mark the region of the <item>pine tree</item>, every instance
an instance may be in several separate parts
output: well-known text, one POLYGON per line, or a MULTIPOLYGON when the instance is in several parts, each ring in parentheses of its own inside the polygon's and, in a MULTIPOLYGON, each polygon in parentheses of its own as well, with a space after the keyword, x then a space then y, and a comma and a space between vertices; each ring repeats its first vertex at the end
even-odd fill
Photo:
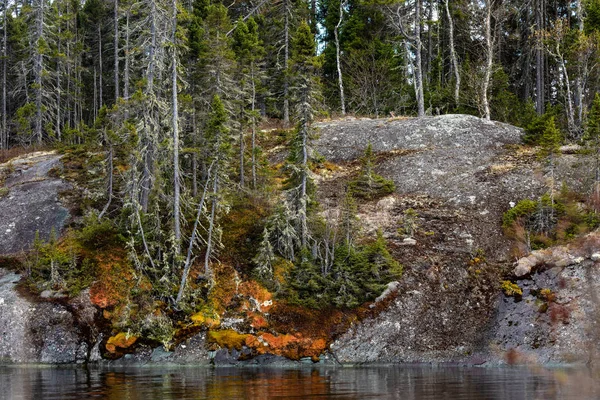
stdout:
POLYGON ((251 132, 251 165, 252 187, 255 190, 257 185, 256 162, 256 155, 257 151, 256 142, 256 130, 257 121, 260 117, 257 111, 257 87, 259 87, 264 76, 261 66, 261 61, 264 56, 264 48, 259 38, 258 25, 251 16, 246 22, 240 20, 236 25, 233 37, 233 49, 236 53, 237 59, 238 71, 237 76, 240 83, 240 138, 239 142, 240 152, 240 185, 244 187, 245 167, 244 155, 245 149, 244 131, 246 126, 250 124, 251 132))
POLYGON ((592 106, 588 114, 586 128, 586 137, 592 144, 595 156, 595 168, 594 174, 595 178, 594 185, 594 191, 597 199, 600 199, 600 94, 596 93, 592 106))

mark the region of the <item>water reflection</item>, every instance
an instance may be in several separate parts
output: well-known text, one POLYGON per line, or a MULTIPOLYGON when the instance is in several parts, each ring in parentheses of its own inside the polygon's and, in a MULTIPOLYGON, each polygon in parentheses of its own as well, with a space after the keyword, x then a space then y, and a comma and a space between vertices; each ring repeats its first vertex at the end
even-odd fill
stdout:
POLYGON ((401 366, 358 368, 304 369, 202 368, 187 367, 169 368, 152 366, 143 368, 109 369, 10 367, 0 367, 0 399, 65 399, 112 399, 116 400, 193 399, 365 399, 371 398, 412 400, 445 399, 545 399, 599 399, 600 393, 594 379, 586 370, 553 370, 518 368, 409 367, 401 366))

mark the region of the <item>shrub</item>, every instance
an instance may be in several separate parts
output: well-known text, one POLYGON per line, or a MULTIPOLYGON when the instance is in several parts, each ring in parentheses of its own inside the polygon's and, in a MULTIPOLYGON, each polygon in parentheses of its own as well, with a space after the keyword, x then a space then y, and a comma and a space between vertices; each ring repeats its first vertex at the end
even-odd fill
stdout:
POLYGON ((395 188, 393 181, 384 178, 374 172, 375 156, 374 156, 371 144, 369 143, 361 160, 362 165, 360 175, 354 180, 349 183, 349 188, 353 196, 369 200, 371 200, 379 198, 394 192, 395 188))

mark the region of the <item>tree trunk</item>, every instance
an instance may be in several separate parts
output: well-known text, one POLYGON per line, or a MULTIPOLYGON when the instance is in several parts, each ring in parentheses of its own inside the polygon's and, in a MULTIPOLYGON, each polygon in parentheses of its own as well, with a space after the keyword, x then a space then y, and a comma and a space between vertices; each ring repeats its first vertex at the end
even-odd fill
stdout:
MULTIPOLYGON (((539 39, 536 39, 536 50, 536 110, 539 115, 544 113, 545 104, 544 93, 545 95, 544 72, 544 55, 542 46, 539 39)), ((540 31, 544 29, 543 9, 544 5, 544 0, 537 0, 535 10, 536 29, 540 31)))
POLYGON ((7 81, 6 83, 7 75, 7 14, 8 0, 4 0, 3 25, 3 48, 2 52, 3 60, 3 67, 2 90, 2 132, 0 138, 0 149, 8 149, 9 142, 7 124, 7 81))
POLYGON ((130 43, 129 20, 130 16, 130 10, 128 10, 126 14, 125 41, 125 50, 124 52, 125 60, 123 84, 124 86, 123 91, 123 95, 126 100, 129 99, 129 80, 130 58, 130 51, 129 47, 130 43))
POLYGON ((484 26, 485 32, 484 32, 486 47, 486 60, 484 74, 484 79, 482 85, 482 105, 484 113, 484 118, 489 121, 491 118, 491 114, 488 96, 488 91, 490 83, 492 68, 493 64, 494 42, 492 36, 492 32, 491 21, 493 0, 486 0, 486 10, 484 26))
POLYGON ((422 117, 425 116, 423 82, 422 53, 421 29, 422 15, 422 0, 416 0, 415 21, 415 31, 414 35, 415 45, 415 70, 416 92, 416 96, 418 111, 418 117, 422 117))
POLYGON ((455 107, 459 107, 460 96, 460 92, 461 76, 455 49, 454 36, 454 26, 452 16, 450 12, 449 5, 449 0, 445 0, 445 9, 449 25, 449 40, 450 52, 452 67, 455 77, 455 82, 454 95, 455 107))
MULTIPOLYGON (((107 202, 98 217, 98 220, 101 220, 108 210, 112 201, 113 195, 113 168, 114 170, 113 162, 114 156, 112 143, 109 143, 109 151, 107 155, 107 161, 108 167, 107 165, 108 183, 107 188, 108 198, 107 202)), ((111 141, 107 138, 106 138, 107 142, 111 141)))
POLYGON ((346 1, 340 1, 339 14, 339 18, 338 22, 335 27, 334 32, 335 43, 336 49, 336 64, 338 76, 338 83, 340 95, 341 111, 343 116, 346 114, 345 103, 344 89, 343 82, 340 57, 341 49, 340 51, 339 33, 339 29, 343 20, 344 8, 346 1))
POLYGON ((284 24, 284 90, 283 95, 284 99, 283 108, 283 120, 284 126, 288 127, 290 123, 289 96, 289 75, 288 71, 289 65, 289 32, 290 28, 289 26, 290 0, 283 0, 284 24))
POLYGON ((114 13, 113 17, 114 29, 114 36, 113 40, 114 52, 114 79, 115 101, 115 105, 118 101, 119 95, 119 32, 119 25, 118 0, 114 0, 114 13))
POLYGON ((180 302, 183 296, 184 291, 189 272, 192 262, 192 256, 194 243, 196 239, 197 232, 200 221, 210 179, 210 172, 212 168, 213 164, 212 163, 208 170, 207 174, 207 178, 203 189, 203 193, 200 201, 198 204, 196 217, 193 228, 189 243, 181 281, 180 286, 176 300, 176 304, 180 302))
POLYGON ((252 167, 251 165, 252 175, 252 185, 253 190, 256 190, 257 184, 256 161, 256 119, 255 115, 256 103, 256 85, 254 75, 254 61, 251 64, 251 79, 252 89, 251 112, 252 112, 251 121, 252 136, 251 141, 251 159, 252 167))
POLYGON ((98 105, 98 109, 102 108, 103 104, 103 72, 102 49, 102 37, 100 23, 97 30, 98 36, 98 62, 99 90, 98 94, 99 98, 98 105))
POLYGON ((177 0, 172 0, 172 34, 171 39, 173 48, 172 69, 172 119, 173 141, 173 168, 174 190, 174 221, 175 253, 178 257, 180 250, 181 233, 180 218, 180 190, 179 157, 179 130, 178 121, 179 117, 178 112, 178 97, 177 82, 178 78, 177 67, 178 61, 176 43, 177 15, 177 0))
POLYGON ((40 50, 40 42, 43 36, 44 17, 45 11, 44 7, 45 3, 45 0, 38 0, 38 9, 36 19, 36 39, 33 45, 35 46, 34 67, 35 99, 36 108, 35 127, 35 134, 38 144, 42 145, 42 128, 43 124, 42 117, 43 100, 42 95, 42 84, 43 62, 43 56, 40 50))
POLYGON ((209 221, 208 235, 207 242, 207 247, 205 255, 204 273, 207 277, 211 276, 210 264, 209 266, 212 249, 213 234, 215 222, 216 209, 218 205, 217 198, 218 191, 219 169, 218 165, 215 173, 215 177, 213 181, 213 197, 211 203, 211 211, 209 221))

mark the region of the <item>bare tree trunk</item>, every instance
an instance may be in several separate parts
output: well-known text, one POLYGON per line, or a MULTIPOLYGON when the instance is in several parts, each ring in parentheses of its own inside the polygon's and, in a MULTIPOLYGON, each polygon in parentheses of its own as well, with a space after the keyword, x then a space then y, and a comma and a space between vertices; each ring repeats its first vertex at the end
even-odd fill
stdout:
POLYGON ((110 139, 106 138, 107 142, 109 142, 109 151, 107 156, 108 166, 107 164, 108 181, 107 190, 108 194, 108 198, 107 202, 98 217, 98 220, 101 220, 108 210, 112 201, 113 197, 113 168, 114 170, 113 162, 114 156, 112 143, 110 143, 110 139))
POLYGON ((215 173, 215 177, 213 181, 213 197, 211 203, 211 211, 209 221, 208 235, 207 242, 207 247, 205 255, 204 270, 205 276, 211 276, 210 259, 212 250, 212 246, 214 226, 216 211, 218 204, 217 200, 218 188, 219 170, 218 172, 218 165, 215 173))
POLYGON ((197 146, 197 136, 196 115, 196 111, 194 107, 192 118, 192 138, 194 150, 192 154, 192 196, 195 198, 198 192, 197 177, 198 162, 197 151, 196 152, 197 146))
POLYGON ((98 107, 97 91, 98 93, 97 86, 97 71, 96 66, 94 66, 94 70, 93 79, 94 83, 93 94, 93 117, 94 121, 97 117, 98 107))
POLYGON ((118 101, 119 97, 119 25, 118 0, 114 0, 114 13, 113 17, 114 29, 114 36, 113 40, 114 52, 114 79, 115 101, 115 105, 118 101))
POLYGON ((428 7, 427 24, 428 28, 427 35, 427 57, 426 82, 430 83, 432 66, 433 60, 433 40, 432 36, 433 20, 433 6, 434 0, 428 0, 428 7))
MULTIPOLYGON (((542 46, 540 42, 542 40, 537 38, 536 49, 536 110, 539 115, 544 113, 545 104, 544 93, 545 95, 544 74, 544 55, 542 46)), ((544 28, 543 9, 544 5, 544 0, 536 0, 535 13, 536 29, 542 31, 544 28)))
POLYGON ((252 112, 251 121, 252 136, 251 141, 251 160, 252 180, 253 190, 256 190, 257 185, 256 162, 256 119, 255 115, 256 97, 256 84, 254 78, 254 63, 252 60, 251 65, 251 79, 252 89, 251 112, 252 112))
MULTIPOLYGON (((578 58, 577 69, 578 75, 576 81, 576 97, 575 101, 577 109, 577 120, 576 127, 578 137, 581 132, 583 127, 583 122, 585 102, 584 95, 584 80, 587 73, 587 64, 584 59, 584 52, 580 50, 578 58)), ((579 33, 580 37, 583 36, 584 23, 582 5, 581 0, 576 0, 576 12, 577 16, 579 33)))
POLYGON ((338 77, 338 83, 340 94, 341 111, 342 115, 346 115, 345 102, 344 89, 342 75, 340 55, 341 51, 340 49, 339 34, 339 29, 342 23, 343 19, 344 12, 344 8, 346 4, 346 1, 340 1, 339 14, 339 18, 338 22, 335 27, 334 32, 336 51, 336 62, 338 77))
POLYGON ((425 116, 423 82, 422 53, 421 29, 422 15, 422 0, 416 0, 415 21, 415 31, 414 35, 415 43, 415 67, 416 93, 418 112, 418 117, 422 117, 425 116))
MULTIPOLYGON (((61 67, 62 63, 60 59, 61 55, 61 35, 62 33, 61 24, 59 21, 58 25, 57 46, 58 53, 56 65, 56 94, 57 98, 55 127, 58 141, 61 141, 61 106, 62 108, 61 100, 61 96, 62 92, 61 83, 62 72, 61 67)), ((59 20, 62 15, 59 7, 59 20)))
POLYGON ((245 152, 244 129, 244 128, 243 124, 240 124, 239 141, 240 151, 239 155, 240 171, 239 169, 240 177, 240 186, 242 189, 245 185, 245 166, 244 168, 245 161, 244 152, 245 152))
POLYGON ((196 218, 194 224, 187 251, 186 261, 185 262, 181 281, 180 286, 176 300, 177 304, 181 301, 184 292, 187 279, 191 265, 194 242, 195 242, 198 228, 203 209, 208 187, 210 180, 211 171, 213 164, 211 164, 208 170, 207 174, 207 178, 203 189, 203 193, 200 201, 198 204, 196 218))
POLYGON ((9 142, 7 124, 7 81, 6 83, 7 75, 7 26, 8 0, 4 0, 3 25, 3 48, 2 52, 3 60, 3 67, 2 90, 2 133, 0 139, 0 149, 8 149, 9 142))
POLYGON ((172 0, 172 36, 171 38, 173 46, 172 73, 172 119, 173 141, 173 166, 174 188, 174 220, 175 252, 177 257, 180 252, 181 230, 180 221, 180 190, 179 157, 179 130, 178 121, 179 117, 178 112, 178 97, 177 82, 178 78, 177 67, 178 62, 176 44, 177 14, 177 0, 172 0))
POLYGON ((35 97, 36 108, 35 129, 35 134, 38 144, 41 144, 43 139, 42 134, 42 86, 43 60, 43 56, 41 52, 40 45, 43 35, 44 18, 45 10, 44 8, 45 0, 38 0, 38 9, 36 19, 36 39, 33 45, 35 46, 34 67, 35 97))
MULTIPOLYGON (((154 169, 154 146, 152 134, 149 130, 154 128, 148 126, 147 121, 152 117, 148 114, 153 110, 148 110, 146 106, 144 113, 144 129, 146 145, 146 149, 144 157, 144 166, 141 189, 141 205, 144 213, 148 211, 150 193, 153 185, 152 176, 152 172, 154 169)), ((146 95, 152 98, 154 94, 155 57, 157 33, 156 19, 157 15, 156 10, 156 4, 152 0, 150 12, 150 33, 151 39, 148 51, 148 63, 146 75, 146 95)))
POLYGON ((454 36, 454 26, 452 16, 449 9, 449 4, 448 4, 450 0, 446 0, 444 4, 445 4, 445 9, 449 25, 449 39, 450 53, 452 65, 455 77, 455 81, 454 96, 455 106, 458 107, 460 99, 460 92, 461 76, 455 49, 454 36))
POLYGON ((124 85, 123 94, 125 99, 129 99, 129 80, 130 58, 130 47, 129 49, 130 41, 129 22, 130 14, 130 10, 127 10, 126 16, 126 20, 125 35, 126 35, 125 42, 125 49, 124 54, 125 58, 124 75, 124 85))
MULTIPOLYGON (((300 211, 300 220, 301 242, 302 249, 305 249, 307 245, 308 234, 307 221, 307 195, 308 161, 308 115, 303 115, 303 124, 301 128, 302 152, 302 162, 301 166, 302 170, 301 182, 300 203, 301 208, 300 211)), ((308 101, 308 88, 302 88, 302 100, 305 105, 308 101)), ((308 112, 305 109, 305 114, 308 112)))
POLYGON ((565 92, 567 103, 567 122, 569 133, 572 135, 574 135, 576 131, 575 120, 575 112, 573 104, 573 97, 566 63, 557 45, 557 53, 559 56, 560 67, 564 78, 564 82, 566 86, 565 92))
POLYGON ((482 84, 482 103, 484 114, 484 118, 489 121, 491 118, 491 114, 488 97, 488 92, 493 64, 494 42, 492 35, 491 19, 492 13, 493 0, 486 0, 486 9, 484 26, 485 32, 484 32, 486 47, 486 60, 484 74, 484 78, 482 84))
POLYGON ((103 72, 102 49, 102 37, 100 24, 99 22, 98 29, 98 58, 99 56, 98 62, 99 70, 98 68, 99 84, 99 96, 98 109, 102 108, 103 104, 103 72))
POLYGON ((283 0, 284 24, 284 91, 283 95, 284 99, 283 110, 283 120, 285 127, 289 126, 290 121, 289 98, 289 70, 288 72, 289 64, 289 35, 290 25, 289 27, 290 0, 283 0))

